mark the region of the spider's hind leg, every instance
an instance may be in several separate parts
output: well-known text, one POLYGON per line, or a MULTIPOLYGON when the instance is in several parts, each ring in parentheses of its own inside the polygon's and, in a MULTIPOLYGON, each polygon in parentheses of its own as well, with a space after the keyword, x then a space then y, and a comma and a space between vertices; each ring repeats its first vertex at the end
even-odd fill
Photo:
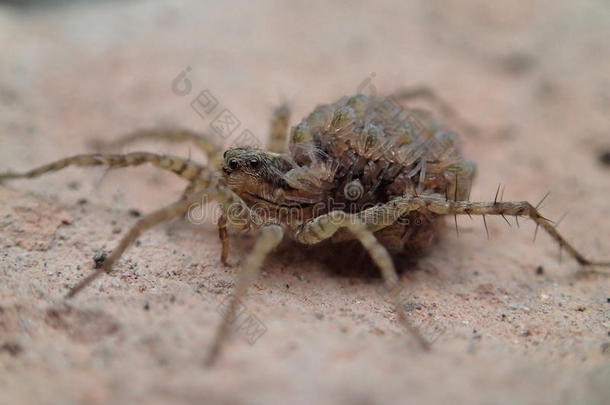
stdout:
POLYGON ((445 100, 441 97, 431 88, 424 86, 417 86, 415 87, 409 87, 401 89, 391 94, 390 97, 400 102, 401 101, 422 100, 434 107, 440 114, 443 119, 456 125, 466 134, 477 134, 481 132, 475 125, 467 121, 458 114, 456 110, 445 100))
POLYGON ((551 221, 541 215, 536 207, 526 201, 504 201, 482 202, 452 201, 437 197, 420 196, 412 199, 415 204, 425 208, 434 213, 441 215, 480 215, 484 217, 488 215, 513 216, 517 217, 522 216, 528 217, 534 221, 538 227, 542 227, 559 245, 561 249, 565 249, 578 263, 584 266, 601 266, 606 267, 610 266, 610 262, 599 262, 588 259, 561 235, 551 221))
POLYGON ((281 153, 285 152, 287 147, 287 142, 290 114, 289 108, 285 103, 275 109, 271 123, 271 130, 268 148, 271 152, 281 153))

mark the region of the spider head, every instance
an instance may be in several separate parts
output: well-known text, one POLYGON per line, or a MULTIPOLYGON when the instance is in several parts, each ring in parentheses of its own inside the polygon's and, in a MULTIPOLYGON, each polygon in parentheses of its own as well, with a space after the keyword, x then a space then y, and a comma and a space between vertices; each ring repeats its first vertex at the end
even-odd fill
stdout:
POLYGON ((277 191, 287 187, 283 175, 293 167, 284 155, 249 147, 236 147, 227 150, 223 155, 222 173, 228 187, 245 200, 260 200, 272 202, 276 202, 277 191))

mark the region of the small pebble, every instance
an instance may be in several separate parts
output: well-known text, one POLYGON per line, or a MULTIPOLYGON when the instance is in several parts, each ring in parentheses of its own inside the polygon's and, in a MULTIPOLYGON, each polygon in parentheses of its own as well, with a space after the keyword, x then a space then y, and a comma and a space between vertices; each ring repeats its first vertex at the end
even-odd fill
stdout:
POLYGON ((68 188, 72 190, 79 190, 80 188, 80 183, 76 182, 72 182, 68 183, 68 188))
POLYGON ((516 75, 520 75, 524 74, 528 72, 536 65, 536 61, 533 55, 517 51, 506 55, 500 58, 500 66, 508 73, 516 75))
POLYGON ((95 269, 100 269, 107 258, 108 257, 106 253, 102 252, 95 255, 93 258, 95 265, 95 269))
POLYGON ((130 209, 128 212, 129 215, 136 218, 139 217, 141 217, 141 212, 139 210, 135 209, 130 209))
POLYGON ((23 347, 18 343, 9 341, 1 345, 0 346, 0 352, 6 352, 10 354, 12 356, 16 356, 20 354, 23 350, 23 347))
POLYGON ((599 162, 606 166, 610 166, 610 150, 606 150, 599 155, 599 162))

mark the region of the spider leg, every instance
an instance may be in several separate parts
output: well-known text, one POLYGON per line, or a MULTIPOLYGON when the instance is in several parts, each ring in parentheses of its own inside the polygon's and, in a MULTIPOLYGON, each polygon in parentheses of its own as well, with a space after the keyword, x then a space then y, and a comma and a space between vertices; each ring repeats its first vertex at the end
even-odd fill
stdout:
POLYGON ((221 253, 221 263, 228 267, 230 266, 228 262, 229 248, 230 247, 227 226, 227 217, 225 213, 222 213, 218 220, 218 233, 222 248, 221 253))
POLYGON ((208 176, 203 178, 196 178, 190 181, 185 188, 182 193, 181 198, 183 200, 187 199, 190 195, 202 189, 206 188, 210 186, 212 182, 212 176, 208 176))
POLYGON ((363 219, 369 230, 374 232, 388 226, 395 221, 402 215, 410 211, 419 210, 425 210, 440 215, 481 215, 484 219, 486 215, 513 216, 517 217, 522 216, 528 217, 536 223, 537 227, 541 227, 564 249, 580 264, 584 266, 610 266, 610 262, 598 262, 588 259, 583 255, 561 235, 549 220, 542 216, 534 206, 526 201, 508 201, 482 202, 454 201, 438 196, 418 196, 416 197, 403 197, 395 199, 381 206, 363 211, 357 215, 363 219))
POLYGON ((289 126, 290 112, 288 105, 283 104, 275 109, 271 123, 271 131, 268 149, 273 152, 282 153, 286 151, 288 130, 289 126))
POLYGON ((189 181, 196 181, 210 184, 211 172, 204 166, 183 158, 166 155, 161 155, 145 152, 133 152, 126 154, 86 154, 78 155, 62 159, 36 168, 25 172, 18 173, 12 172, 0 173, 0 183, 6 180, 37 177, 47 173, 57 171, 65 168, 69 166, 106 166, 110 168, 137 166, 147 163, 151 164, 162 169, 170 171, 189 181))
POLYGON ((199 183, 195 181, 191 181, 182 192, 181 200, 184 200, 188 198, 198 187, 199 183))
POLYGON ((111 141, 97 140, 92 141, 93 146, 99 150, 117 150, 129 144, 140 141, 151 140, 158 140, 175 143, 192 141, 194 145, 207 156, 209 162, 209 166, 216 167, 222 162, 222 146, 217 143, 211 136, 184 129, 160 128, 152 128, 150 129, 142 129, 131 132, 111 141))
POLYGON ((174 218, 185 214, 193 204, 198 203, 206 195, 204 190, 193 195, 188 200, 181 200, 145 216, 138 221, 136 223, 121 240, 118 245, 104 262, 102 266, 81 281, 68 292, 66 298, 71 298, 88 285, 103 273, 110 273, 114 264, 134 241, 145 231, 161 223, 166 222, 174 218))
POLYGON ((397 91, 391 94, 390 97, 398 101, 406 101, 420 99, 434 106, 445 120, 449 122, 454 122, 464 133, 477 134, 481 131, 474 125, 462 118, 450 104, 436 93, 433 89, 425 86, 417 86, 415 87, 408 87, 397 91))
POLYGON ((246 205, 240 198, 227 188, 219 185, 215 185, 206 189, 201 189, 192 194, 186 199, 182 199, 170 205, 160 209, 140 219, 121 240, 118 246, 114 249, 112 253, 104 262, 103 266, 84 279, 69 291, 67 298, 73 297, 75 295, 103 273, 109 273, 112 269, 113 264, 117 261, 128 247, 145 231, 161 223, 166 222, 176 217, 184 215, 199 204, 214 199, 220 200, 222 204, 237 208, 232 211, 232 218, 237 221, 238 220, 244 223, 251 221, 253 213, 248 210, 246 205))
POLYGON ((500 201, 488 202, 449 201, 443 198, 431 196, 420 196, 412 199, 413 204, 425 208, 431 212, 441 215, 497 215, 504 216, 508 215, 517 217, 522 216, 528 217, 536 223, 537 227, 541 227, 558 243, 561 248, 566 250, 578 263, 584 266, 610 266, 610 262, 598 262, 588 259, 582 254, 559 233, 554 225, 549 220, 542 216, 536 207, 526 201, 510 201, 504 202, 500 201))
POLYGON ((245 259, 232 296, 226 312, 217 330, 211 347, 206 359, 206 365, 211 366, 215 362, 228 335, 237 310, 249 287, 253 282, 259 273, 262 264, 268 253, 280 243, 283 237, 284 231, 279 225, 268 225, 261 229, 259 237, 250 253, 245 259))
POLYGON ((218 229, 218 233, 222 248, 221 253, 221 263, 228 267, 232 267, 228 260, 230 246, 229 241, 228 229, 229 227, 242 232, 249 231, 259 227, 264 221, 260 218, 256 212, 252 211, 244 201, 239 196, 229 189, 224 188, 220 200, 222 209, 222 213, 218 219, 217 225, 218 229))
MULTIPOLYGON (((252 211, 242 199, 229 189, 225 188, 221 188, 220 198, 222 207, 222 212, 217 222, 218 234, 222 246, 221 255, 221 263, 228 267, 233 267, 228 261, 230 247, 228 229, 230 225, 240 231, 246 231, 251 230, 253 223, 262 223, 257 217, 256 213, 252 211)), ((202 188, 206 188, 206 184, 198 180, 194 180, 184 189, 181 200, 187 200, 191 194, 198 191, 202 188)))
POLYGON ((411 324, 400 300, 400 294, 401 286, 391 257, 387 250, 375 237, 364 222, 355 215, 349 215, 342 211, 333 211, 327 214, 316 218, 304 224, 294 237, 298 242, 306 244, 315 244, 331 237, 340 229, 347 228, 360 242, 380 269, 394 306, 399 318, 408 331, 417 339, 422 348, 428 350, 430 345, 415 326, 411 324))

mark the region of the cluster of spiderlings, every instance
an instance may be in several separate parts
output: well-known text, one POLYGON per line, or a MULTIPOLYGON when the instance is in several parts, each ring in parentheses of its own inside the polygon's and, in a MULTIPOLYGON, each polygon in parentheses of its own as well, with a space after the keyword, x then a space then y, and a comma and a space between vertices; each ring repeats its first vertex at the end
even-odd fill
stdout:
POLYGON ((421 110, 403 108, 391 99, 376 100, 361 94, 349 97, 345 97, 332 104, 320 105, 302 121, 292 129, 290 141, 290 151, 297 164, 304 166, 313 166, 322 162, 332 162, 339 175, 352 168, 359 161, 366 160, 364 171, 374 172, 370 162, 385 161, 394 166, 388 169, 397 176, 405 177, 396 166, 408 168, 408 177, 414 178, 408 185, 406 181, 402 191, 411 189, 411 183, 421 183, 418 190, 431 189, 435 192, 445 192, 442 188, 451 189, 452 194, 466 199, 471 183, 474 165, 463 158, 460 152, 457 136, 435 121, 431 114, 421 110), (458 185, 454 187, 457 175, 458 185), (425 182, 431 183, 428 187, 425 182))

